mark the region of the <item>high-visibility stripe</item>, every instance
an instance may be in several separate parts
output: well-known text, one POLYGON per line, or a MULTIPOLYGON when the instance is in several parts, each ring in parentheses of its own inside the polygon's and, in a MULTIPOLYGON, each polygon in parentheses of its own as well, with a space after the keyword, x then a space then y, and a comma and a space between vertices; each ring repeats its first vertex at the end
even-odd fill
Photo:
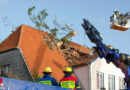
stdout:
POLYGON ((71 89, 75 88, 75 81, 61 81, 61 87, 64 88, 73 88, 71 89))
POLYGON ((126 69, 124 70, 127 70, 127 66, 123 63, 121 61, 122 66, 126 69))
POLYGON ((51 85, 51 81, 47 80, 49 81, 39 81, 38 83, 44 84, 47 85, 51 85))
POLYGON ((80 88, 80 86, 79 86, 75 88, 80 88))

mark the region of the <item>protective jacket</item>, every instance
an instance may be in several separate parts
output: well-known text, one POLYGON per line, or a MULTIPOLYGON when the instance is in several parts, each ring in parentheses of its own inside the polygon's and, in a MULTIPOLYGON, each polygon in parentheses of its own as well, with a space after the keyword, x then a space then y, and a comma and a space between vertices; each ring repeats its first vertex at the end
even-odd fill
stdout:
POLYGON ((67 88, 75 90, 81 90, 79 83, 77 80, 77 78, 72 76, 73 75, 65 75, 60 81, 60 86, 63 88, 67 88))
POLYGON ((55 78, 51 77, 52 76, 44 75, 46 76, 42 76, 44 77, 42 78, 37 82, 39 83, 49 85, 58 86, 58 84, 55 78))

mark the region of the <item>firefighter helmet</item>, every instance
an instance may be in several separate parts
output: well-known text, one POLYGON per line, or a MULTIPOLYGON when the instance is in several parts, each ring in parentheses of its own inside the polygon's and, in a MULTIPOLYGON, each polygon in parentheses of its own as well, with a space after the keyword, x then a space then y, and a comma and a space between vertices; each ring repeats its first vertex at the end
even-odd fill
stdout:
POLYGON ((51 73, 52 71, 53 70, 49 67, 45 67, 44 72, 50 73, 49 72, 51 73))
POLYGON ((72 68, 70 67, 66 67, 64 71, 67 72, 72 72, 72 68))

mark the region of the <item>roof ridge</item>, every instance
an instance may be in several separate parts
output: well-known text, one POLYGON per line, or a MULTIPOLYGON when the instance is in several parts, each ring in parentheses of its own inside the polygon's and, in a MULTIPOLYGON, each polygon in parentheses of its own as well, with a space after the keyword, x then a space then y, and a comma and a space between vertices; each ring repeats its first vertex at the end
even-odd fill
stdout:
POLYGON ((17 45, 18 49, 19 47, 19 46, 21 42, 22 36, 22 32, 24 29, 23 30, 24 26, 24 25, 23 23, 20 27, 21 29, 20 30, 19 39, 17 45))

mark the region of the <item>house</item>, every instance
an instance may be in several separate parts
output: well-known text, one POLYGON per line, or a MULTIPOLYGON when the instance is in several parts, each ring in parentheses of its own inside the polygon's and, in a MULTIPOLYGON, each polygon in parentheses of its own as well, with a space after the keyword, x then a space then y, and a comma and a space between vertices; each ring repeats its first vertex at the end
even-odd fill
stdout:
POLYGON ((35 76, 36 77, 42 77, 43 75, 43 73, 44 67, 49 66, 51 67, 53 71, 52 76, 56 78, 58 80, 64 76, 62 75, 64 75, 62 71, 67 65, 67 63, 64 57, 55 49, 53 51, 49 49, 47 45, 45 43, 43 37, 44 32, 37 30, 31 27, 24 25, 22 25, 15 31, 6 39, 0 44, 0 65, 1 71, 4 71, 4 73, 11 72, 12 76, 21 80, 34 81, 35 76), (37 76, 38 75, 40 76, 37 76))
MULTIPOLYGON (((74 69, 75 77, 76 75, 80 82, 82 87, 86 90, 99 90, 100 87, 108 89, 108 86, 113 87, 116 89, 119 88, 119 83, 121 87, 123 81, 124 75, 119 68, 116 68, 112 63, 108 65, 104 59, 97 58, 99 57, 95 51, 94 55, 89 55, 90 51, 90 49, 88 48, 73 42, 69 43, 78 51, 79 58, 73 58, 66 60, 65 56, 62 55, 60 50, 58 50, 54 48, 52 50, 50 49, 45 41, 45 37, 43 37, 43 35, 47 37, 48 35, 47 33, 38 30, 23 24, 6 39, 0 44, 0 72, 3 72, 9 74, 11 78, 17 78, 22 80, 33 81, 37 78, 42 77, 43 73, 42 74, 43 70, 47 65, 51 67, 53 72, 52 75, 54 77, 58 80, 59 80, 64 76, 63 71, 66 66, 72 66, 74 69), (110 81, 114 80, 114 82, 112 85, 108 85, 108 78, 110 74, 110 78, 114 78, 110 81), (120 75, 114 75, 118 73, 120 75), (120 84, 119 82, 120 79, 120 84)), ((115 89, 111 89, 109 90, 113 90, 115 89)), ((73 52, 76 53, 78 52, 73 52)))
MULTIPOLYGON (((57 50, 54 47, 53 50, 49 49, 49 48, 45 41, 45 37, 42 36, 48 36, 48 34, 44 32, 33 28, 23 24, 18 28, 0 44, 0 71, 9 74, 7 75, 13 78, 17 78, 22 80, 33 81, 36 79, 34 78, 38 78, 43 76, 43 70, 46 66, 50 66, 51 67, 53 71, 52 76, 59 80, 64 76, 63 71, 66 66, 68 66, 68 64, 73 65, 75 61, 77 63, 81 61, 75 60, 72 63, 72 60, 68 60, 68 63, 65 58, 61 53, 61 51, 57 50)), ((86 47, 84 47, 78 44, 71 42, 72 46, 74 46, 79 52, 83 52, 80 54, 87 53, 84 55, 87 55, 89 53, 90 49, 86 47)))
POLYGON ((73 66, 75 73, 79 80, 82 86, 85 90, 115 90, 124 89, 126 88, 126 84, 124 82, 124 77, 125 77, 124 73, 122 73, 121 69, 116 67, 113 63, 109 63, 109 65, 103 57, 102 59, 97 56, 96 58, 95 58, 89 63, 86 62, 86 65, 81 63, 81 64, 78 65, 80 66, 73 66))

